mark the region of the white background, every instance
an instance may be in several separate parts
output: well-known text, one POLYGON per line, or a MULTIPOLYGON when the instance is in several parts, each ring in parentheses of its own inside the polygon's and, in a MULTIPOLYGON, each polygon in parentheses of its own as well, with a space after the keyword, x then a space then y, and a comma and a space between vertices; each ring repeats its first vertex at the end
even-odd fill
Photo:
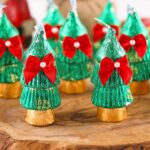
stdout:
POLYGON ((126 9, 128 4, 129 4, 135 7, 135 8, 138 12, 138 14, 142 17, 146 17, 150 18, 150 0, 116 0, 117 4, 117 14, 120 19, 125 19, 126 17, 126 9))
MULTIPOLYGON (((126 17, 126 12, 127 4, 130 4, 135 7, 135 8, 138 12, 141 17, 149 17, 150 19, 150 0, 111 0, 115 2, 116 2, 116 9, 118 17, 122 20, 124 20, 126 17)), ((40 23, 43 18, 45 15, 47 7, 47 0, 28 0, 30 9, 31 11, 32 16, 36 19, 37 23, 40 23)), ((86 3, 86 0, 85 1, 86 3)))

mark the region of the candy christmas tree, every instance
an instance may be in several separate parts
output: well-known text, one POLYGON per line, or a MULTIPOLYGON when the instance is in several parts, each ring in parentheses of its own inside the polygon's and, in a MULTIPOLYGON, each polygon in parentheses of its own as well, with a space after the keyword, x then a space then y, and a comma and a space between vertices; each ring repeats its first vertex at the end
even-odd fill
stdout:
POLYGON ((7 7, 4 9, 6 10, 4 10, 8 17, 8 18, 11 22, 18 30, 20 34, 21 39, 24 47, 27 48, 29 45, 32 39, 32 31, 35 24, 35 22, 33 18, 31 16, 28 5, 27 0, 7 0, 6 3, 7 7))
POLYGON ((65 23, 60 30, 59 48, 58 55, 57 64, 60 75, 62 79, 61 85, 60 86, 60 90, 64 92, 69 94, 78 93, 82 93, 86 91, 86 80, 90 75, 91 69, 91 65, 90 60, 92 57, 92 48, 89 37, 87 33, 87 31, 80 21, 76 11, 76 1, 71 1, 72 3, 72 10, 71 10, 65 23))
POLYGON ((6 15, 3 11, 4 5, 0 5, 0 47, 0 97, 7 98, 16 98, 20 96, 21 92, 21 86, 19 81, 20 79, 22 67, 21 58, 22 60, 22 47, 21 42, 17 29, 11 24, 6 15))
POLYGON ((55 63, 54 52, 47 41, 44 37, 44 30, 42 25, 40 25, 36 27, 36 34, 31 45, 27 51, 26 50, 25 59, 25 64, 22 75, 21 80, 22 86, 23 84, 23 89, 20 101, 21 105, 26 109, 27 109, 26 120, 29 124, 40 126, 44 126, 53 123, 54 121, 53 109, 59 106, 60 104, 60 97, 57 86, 59 83, 59 79, 56 67, 55 68, 55 63))
POLYGON ((91 79, 93 83, 95 86, 94 91, 92 95, 92 101, 95 106, 98 107, 98 117, 101 121, 112 122, 117 122, 121 121, 125 119, 127 115, 126 112, 126 106, 130 104, 132 101, 132 97, 129 86, 128 85, 130 81, 132 76, 132 72, 129 66, 127 58, 123 49, 120 45, 116 38, 115 31, 114 29, 110 28, 108 28, 108 32, 101 47, 98 51, 96 57, 97 61, 95 63, 94 68, 91 79))
POLYGON ((64 24, 65 20, 56 4, 55 4, 53 0, 48 0, 49 4, 49 6, 48 11, 46 16, 43 20, 43 21, 45 25, 44 24, 47 40, 48 38, 48 41, 53 49, 57 52, 59 35, 59 31, 60 27, 64 24))
POLYGON ((143 24, 137 13, 133 8, 129 7, 128 10, 128 17, 124 25, 121 30, 121 32, 120 43, 127 53, 130 64, 133 70, 133 81, 131 85, 131 90, 134 95, 138 95, 147 93, 148 91, 148 79, 150 79, 150 69, 149 65, 150 61, 150 48, 148 48, 148 42, 150 45, 150 43, 147 30, 143 24))
MULTIPOLYGON (((99 19, 105 23, 109 25, 116 30, 116 35, 120 34, 119 33, 119 29, 120 23, 115 13, 112 2, 109 0, 108 0, 105 7, 104 8, 102 12, 98 17, 98 19, 99 19)), ((93 40, 94 44, 93 49, 94 47, 94 52, 93 56, 94 58, 98 50, 99 49, 102 42, 108 30, 107 29, 104 25, 96 23, 93 28, 93 40)))

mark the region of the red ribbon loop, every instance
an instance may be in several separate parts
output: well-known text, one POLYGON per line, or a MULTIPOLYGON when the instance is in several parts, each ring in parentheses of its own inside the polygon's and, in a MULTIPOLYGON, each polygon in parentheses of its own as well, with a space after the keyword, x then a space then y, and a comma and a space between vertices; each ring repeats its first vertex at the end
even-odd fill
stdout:
POLYGON ((29 58, 27 59, 24 71, 24 76, 26 84, 28 84, 40 71, 41 70, 42 70, 48 79, 53 83, 55 83, 56 79, 56 75, 57 71, 55 66, 54 65, 54 58, 52 54, 50 54, 46 55, 41 61, 38 57, 33 56, 29 56, 29 58))
POLYGON ((107 57, 103 58, 100 65, 99 76, 101 81, 104 86, 109 79, 114 71, 115 70, 117 71, 120 77, 121 77, 125 84, 128 84, 130 82, 132 75, 132 71, 129 66, 128 61, 126 56, 124 56, 120 58, 115 61, 115 62, 111 59, 107 57))
POLYGON ((7 47, 9 51, 13 56, 14 56, 21 61, 22 59, 22 48, 21 41, 19 36, 15 36, 6 40, 0 39, 0 58, 3 56, 6 50, 7 47))
MULTIPOLYGON (((107 27, 100 24, 96 24, 93 29, 93 41, 96 42, 97 42, 103 39, 107 33, 108 29, 107 27)), ((110 25, 114 30, 115 28, 116 34, 117 37, 119 33, 119 27, 114 25, 110 25)))
POLYGON ((121 45, 125 50, 127 53, 133 46, 134 48, 134 49, 137 53, 139 57, 143 58, 146 53, 147 47, 148 47, 147 44, 146 39, 143 34, 139 34, 133 37, 130 37, 126 35, 122 34, 119 40, 119 41, 121 45))
POLYGON ((80 36, 75 39, 71 37, 65 37, 62 44, 63 50, 63 54, 70 59, 72 59, 75 55, 77 50, 80 50, 91 59, 92 57, 92 47, 89 36, 87 34, 83 34, 85 35, 80 36))
POLYGON ((45 24, 44 27, 46 34, 46 38, 48 39, 55 38, 53 39, 58 40, 59 38, 59 31, 61 26, 60 25, 54 26, 48 25, 50 24, 45 24))

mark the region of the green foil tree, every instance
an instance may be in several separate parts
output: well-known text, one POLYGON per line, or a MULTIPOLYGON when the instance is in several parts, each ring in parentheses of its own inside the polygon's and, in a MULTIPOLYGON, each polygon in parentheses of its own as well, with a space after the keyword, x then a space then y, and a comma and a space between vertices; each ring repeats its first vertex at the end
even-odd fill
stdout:
POLYGON ((127 71, 123 71, 122 68, 122 67, 124 63, 121 63, 122 59, 125 59, 126 56, 124 50, 120 45, 117 39, 116 38, 115 32, 114 30, 110 28, 103 42, 101 47, 98 51, 96 56, 96 60, 91 78, 91 80, 95 87, 92 96, 92 101, 95 106, 110 109, 127 107, 125 106, 129 105, 132 101, 132 97, 128 83, 130 81, 132 74, 132 72, 129 67, 127 63, 126 65, 127 71), (106 58, 111 60, 111 63, 106 63, 107 67, 101 68, 101 66, 103 62, 106 58), (109 72, 113 67, 113 70, 105 83, 104 82, 103 78, 108 77, 109 72), (119 69, 121 69, 123 74, 121 77, 119 69), (129 78, 124 80, 122 79, 126 76, 130 77, 129 78), (102 69, 106 69, 108 71, 103 72, 102 69), (112 64, 113 62, 113 66, 109 66, 112 64), (128 82, 125 81, 129 80, 128 81, 128 82), (118 61, 121 60, 120 62, 118 61), (101 73, 102 70, 102 74, 101 73))
MULTIPOLYGON (((3 11, 1 10, 0 15, 0 83, 14 83, 20 80, 21 73, 22 69, 22 65, 21 61, 22 57, 22 49, 21 42, 19 38, 19 34, 17 30, 10 22, 7 17, 5 13, 1 12, 3 11)), ((1 7, 3 7, 2 5, 1 7)))
POLYGON ((65 20, 60 11, 57 5, 51 0, 49 1, 49 5, 47 13, 44 19, 43 18, 43 22, 45 26, 46 34, 48 41, 53 49, 57 52, 58 46, 59 31, 60 27, 64 24, 65 20))
MULTIPOLYGON (((113 6, 112 2, 109 0, 108 0, 106 4, 106 5, 101 13, 98 17, 98 19, 109 25, 117 31, 116 34, 118 35, 119 30, 120 22, 117 17, 114 9, 113 6)), ((94 54, 93 57, 95 57, 96 53, 100 47, 101 43, 102 43, 107 32, 107 28, 104 26, 100 24, 98 24, 96 23, 93 28, 93 40, 94 44, 93 46, 94 50, 94 54)))
POLYGON ((61 102, 60 100, 60 96, 58 91, 59 77, 58 73, 56 69, 54 61, 55 53, 52 49, 47 41, 44 37, 44 33, 41 25, 37 30, 35 36, 31 45, 25 54, 25 63, 21 78, 21 82, 23 86, 22 94, 20 100, 21 105, 26 109, 31 110, 43 111, 44 110, 53 109, 59 106, 61 102), (32 62, 31 58, 34 57, 34 59, 38 60, 38 64, 37 62, 33 60, 32 62), (53 80, 51 77, 49 76, 53 76, 53 80), (27 79, 31 78, 30 79, 30 80, 27 79))
POLYGON ((127 53, 128 58, 132 69, 133 69, 133 81, 142 81, 150 79, 150 65, 149 67, 150 61, 150 42, 148 32, 137 13, 133 8, 129 7, 128 12, 128 16, 126 21, 121 30, 121 34, 120 41, 121 44, 124 48, 127 53))
MULTIPOLYGON (((82 47, 87 46, 91 47, 91 45, 88 37, 86 28, 84 27, 79 18, 77 14, 74 10, 71 10, 65 23, 61 28, 60 30, 59 47, 57 62, 57 65, 59 72, 60 75, 63 80, 74 81, 81 80, 85 79, 89 77, 91 73, 91 65, 90 58, 92 54, 92 48, 89 48, 90 52, 90 56, 88 57, 85 53, 87 52, 85 49, 84 53, 81 49, 81 45, 79 42, 75 41, 82 36, 86 36, 86 40, 87 44, 82 42, 82 47), (68 38, 74 39, 74 43, 73 47, 68 50, 67 51, 67 53, 71 52, 71 54, 73 50, 75 51, 75 55, 74 56, 70 58, 65 55, 63 45, 64 39, 70 37, 68 38), (76 48, 75 50, 73 49, 76 48)), ((68 47, 72 46, 73 43, 68 42, 66 45, 68 45, 67 48, 68 49, 68 47)))

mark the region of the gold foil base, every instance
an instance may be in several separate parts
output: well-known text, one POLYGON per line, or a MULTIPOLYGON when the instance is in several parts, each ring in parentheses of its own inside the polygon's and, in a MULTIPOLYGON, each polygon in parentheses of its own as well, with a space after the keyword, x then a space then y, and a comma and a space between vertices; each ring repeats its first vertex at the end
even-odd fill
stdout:
POLYGON ((130 89, 132 93, 134 96, 139 95, 143 95, 148 93, 149 91, 149 89, 148 80, 144 80, 146 81, 136 82, 138 81, 133 81, 130 85, 130 89))
POLYGON ((120 108, 113 108, 115 109, 106 108, 98 107, 97 112, 97 117, 100 121, 113 123, 122 121, 126 119, 127 117, 127 112, 126 107, 120 108))
POLYGON ((87 86, 86 79, 84 80, 71 81, 61 80, 60 87, 59 88, 61 92, 68 94, 78 94, 85 93, 87 89, 87 86))
POLYGON ((31 110, 27 110, 25 121, 30 124, 32 125, 39 126, 46 126, 52 124, 55 120, 53 111, 50 109, 48 110, 43 111, 31 110))
POLYGON ((1 98, 10 99, 16 98, 20 97, 22 89, 22 87, 19 81, 15 83, 9 83, 11 84, 6 83, 8 84, 4 83, 0 83, 0 96, 1 98))

